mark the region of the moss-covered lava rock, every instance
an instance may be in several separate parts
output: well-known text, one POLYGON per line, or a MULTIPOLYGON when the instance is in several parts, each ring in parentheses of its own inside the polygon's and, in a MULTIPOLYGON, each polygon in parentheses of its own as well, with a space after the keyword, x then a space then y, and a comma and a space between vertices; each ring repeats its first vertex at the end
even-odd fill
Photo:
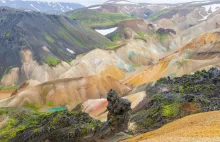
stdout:
POLYGON ((0 118, 1 122, 0 133, 0 142, 7 142, 9 141, 14 142, 25 142, 30 141, 41 142, 47 140, 55 142, 58 141, 82 141, 89 137, 93 137, 95 130, 99 128, 102 124, 101 122, 92 118, 88 114, 81 112, 74 112, 62 111, 50 113, 41 113, 32 111, 28 109, 20 108, 0 108, 0 118))
POLYGON ((146 87, 146 93, 151 95, 150 97, 145 99, 133 110, 132 115, 131 122, 136 122, 137 126, 137 132, 144 132, 153 130, 167 123, 188 115, 196 113, 216 110, 220 110, 220 69, 212 68, 208 71, 198 71, 191 75, 186 75, 172 79, 168 78, 163 78, 157 81, 157 83, 152 87, 146 87))

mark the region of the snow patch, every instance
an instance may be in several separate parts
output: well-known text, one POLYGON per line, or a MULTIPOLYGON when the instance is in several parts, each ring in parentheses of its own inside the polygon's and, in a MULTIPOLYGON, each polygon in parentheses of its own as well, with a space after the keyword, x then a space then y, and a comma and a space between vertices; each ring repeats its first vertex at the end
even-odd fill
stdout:
POLYGON ((220 4, 213 4, 209 5, 202 6, 202 8, 203 6, 208 13, 211 8, 211 12, 215 12, 216 11, 220 8, 220 4))
POLYGON ((118 2, 112 1, 108 1, 104 3, 109 3, 120 4, 125 5, 123 4, 132 5, 130 4, 135 5, 139 5, 136 3, 128 1, 122 1, 124 0, 120 1, 116 1, 118 2))
POLYGON ((114 28, 103 29, 99 30, 101 29, 96 29, 94 30, 101 34, 103 35, 107 35, 115 31, 115 29, 116 31, 118 27, 112 27, 114 28))
POLYGON ((193 2, 190 4, 199 4, 202 3, 200 4, 204 3, 208 3, 212 1, 199 1, 197 2, 193 2))
POLYGON ((97 9, 101 8, 101 6, 98 6, 89 8, 87 9, 97 9))
POLYGON ((65 49, 72 54, 74 54, 76 53, 72 50, 68 48, 65 49))
POLYGON ((206 20, 211 14, 212 13, 206 13, 209 14, 205 16, 201 14, 201 10, 199 13, 203 18, 197 21, 200 21, 198 22, 206 20))
POLYGON ((31 6, 32 7, 36 9, 37 11, 41 11, 32 4, 30 4, 31 6))
POLYGON ((203 18, 197 21, 203 21, 207 19, 211 14, 219 9, 220 9, 220 4, 212 4, 210 5, 206 5, 201 7, 205 8, 205 9, 207 13, 207 15, 205 16, 201 14, 201 10, 199 13, 203 18))

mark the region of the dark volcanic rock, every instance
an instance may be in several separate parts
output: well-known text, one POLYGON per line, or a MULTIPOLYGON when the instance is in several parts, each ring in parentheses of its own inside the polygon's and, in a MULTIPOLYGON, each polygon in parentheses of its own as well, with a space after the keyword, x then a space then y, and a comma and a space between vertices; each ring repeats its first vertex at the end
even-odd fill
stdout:
POLYGON ((107 122, 104 123, 101 128, 98 134, 100 137, 101 138, 105 138, 110 137, 116 134, 117 133, 127 130, 130 117, 131 103, 129 100, 118 97, 117 93, 113 90, 110 90, 107 97, 108 103, 109 101, 107 108, 108 111, 107 122))
POLYGON ((55 142, 84 141, 86 137, 88 138, 92 138, 97 130, 103 124, 98 120, 92 118, 87 114, 82 112, 76 111, 68 112, 70 111, 62 111, 50 113, 48 112, 41 113, 30 111, 29 109, 19 108, 0 108, 0 118, 8 117, 8 125, 0 129, 0 141, 19 142, 43 142, 46 140, 50 142, 55 142))
POLYGON ((175 31, 172 29, 167 29, 159 28, 157 31, 157 33, 161 35, 165 34, 169 34, 172 33, 176 35, 176 31, 175 31))

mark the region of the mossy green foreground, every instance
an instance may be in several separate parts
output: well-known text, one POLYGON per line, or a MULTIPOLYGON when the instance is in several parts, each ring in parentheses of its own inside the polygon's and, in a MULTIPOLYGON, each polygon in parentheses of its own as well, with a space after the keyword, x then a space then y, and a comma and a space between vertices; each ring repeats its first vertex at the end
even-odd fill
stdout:
POLYGON ((100 127, 102 124, 101 122, 92 118, 88 114, 78 111, 70 111, 46 112, 42 113, 38 112, 25 108, 0 108, 0 115, 1 123, 5 122, 5 125, 0 125, 0 142, 15 142, 22 141, 20 142, 33 141, 43 141, 47 140, 54 141, 80 141, 85 137, 94 133, 96 129, 100 127))
POLYGON ((208 71, 202 70, 204 71, 198 71, 191 75, 184 75, 184 76, 171 79, 170 77, 158 80, 154 86, 148 84, 145 91, 149 96, 145 99, 134 109, 132 113, 131 122, 135 122, 137 125, 136 132, 141 133, 157 129, 167 123, 171 122, 175 120, 192 114, 211 111, 220 110, 220 97, 219 93, 220 83, 220 70, 216 69, 217 68, 213 68, 208 71))

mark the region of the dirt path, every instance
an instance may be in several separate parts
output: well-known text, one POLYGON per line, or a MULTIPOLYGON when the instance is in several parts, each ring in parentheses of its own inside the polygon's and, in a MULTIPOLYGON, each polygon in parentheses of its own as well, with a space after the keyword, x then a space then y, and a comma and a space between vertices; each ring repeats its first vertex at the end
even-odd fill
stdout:
POLYGON ((220 111, 216 111, 214 112, 202 113, 194 115, 189 116, 168 124, 157 130, 140 135, 124 141, 129 142, 220 142, 220 111))

